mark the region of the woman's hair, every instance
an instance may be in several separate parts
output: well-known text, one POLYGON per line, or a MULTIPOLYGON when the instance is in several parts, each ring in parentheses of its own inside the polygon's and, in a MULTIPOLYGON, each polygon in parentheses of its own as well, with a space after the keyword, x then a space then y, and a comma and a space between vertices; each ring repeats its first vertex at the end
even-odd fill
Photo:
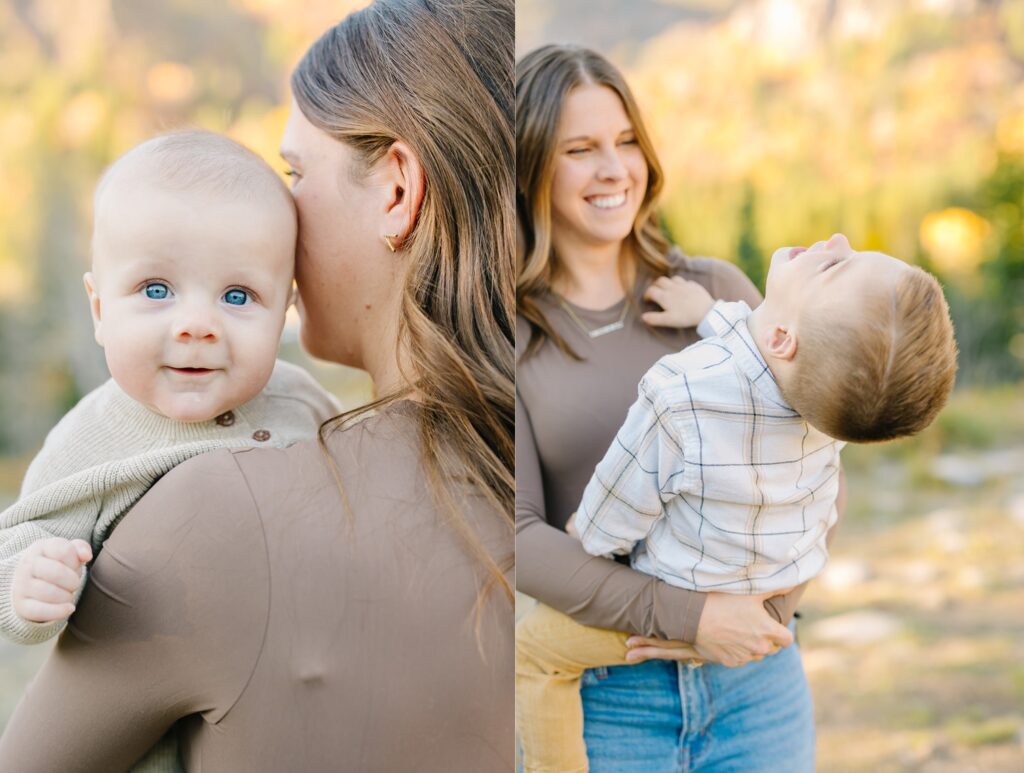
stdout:
POLYGON ((367 411, 391 403, 415 390, 422 446, 429 484, 439 507, 489 574, 481 599, 497 584, 513 599, 512 587, 505 574, 512 566, 512 555, 492 557, 460 510, 471 490, 483 493, 499 511, 511 536, 514 499, 514 331, 513 258, 515 231, 511 207, 514 185, 513 115, 514 11, 512 0, 378 0, 330 29, 312 46, 291 76, 292 91, 304 116, 325 133, 355 149, 364 171, 371 167, 397 139, 410 146, 425 171, 425 191, 415 228, 401 242, 409 268, 402 294, 398 338, 409 359, 413 385, 325 423, 319 437, 367 411))
POLYGON ((668 275, 670 267, 666 257, 669 245, 660 228, 655 207, 663 182, 663 174, 634 98, 621 73, 605 58, 590 49, 561 45, 545 45, 525 55, 516 65, 516 161, 517 179, 516 204, 518 223, 516 299, 518 310, 531 325, 531 340, 524 357, 536 351, 547 337, 573 358, 579 358, 550 325, 537 302, 550 291, 551 283, 560 268, 552 240, 551 190, 558 126, 566 95, 579 85, 594 84, 612 89, 620 98, 648 167, 647 189, 625 245, 633 259, 656 276, 668 275))

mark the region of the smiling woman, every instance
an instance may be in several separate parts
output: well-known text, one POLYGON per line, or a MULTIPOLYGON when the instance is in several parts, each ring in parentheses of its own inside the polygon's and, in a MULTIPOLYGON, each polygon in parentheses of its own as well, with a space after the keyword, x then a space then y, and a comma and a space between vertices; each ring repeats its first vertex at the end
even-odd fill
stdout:
MULTIPOLYGON (((545 46, 524 56, 517 67, 517 211, 522 232, 517 297, 516 459, 517 589, 574 618, 558 616, 570 631, 579 631, 577 623, 640 635, 645 663, 585 673, 574 712, 524 709, 540 702, 516 702, 526 769, 632 771, 673 770, 711 736, 700 765, 767 765, 789 770, 808 770, 814 765, 810 699, 797 652, 793 646, 760 661, 766 653, 793 640, 785 626, 803 589, 771 599, 767 612, 764 597, 706 593, 674 586, 617 563, 593 558, 563 530, 581 501, 584 488, 637 397, 637 383, 658 359, 696 341, 696 318, 664 330, 653 330, 671 317, 643 304, 681 291, 698 309, 706 299, 741 300, 756 308, 761 299, 753 285, 730 263, 686 256, 668 244, 654 214, 663 176, 633 97, 619 71, 595 52, 567 46, 545 46), (554 768, 544 768, 542 750, 566 753, 554 768), (712 662, 700 669, 678 668, 695 657, 712 662), (706 703, 679 704, 690 695, 708 696, 706 703), (747 666, 734 677, 723 664, 747 666), (580 692, 586 723, 579 718, 580 692)), ((527 699, 536 680, 536 643, 544 644, 528 614, 517 634, 517 674, 527 699)))
MULTIPOLYGON (((648 165, 620 96, 609 88, 595 84, 585 84, 574 89, 566 96, 558 128, 557 153, 554 159, 551 186, 553 247, 557 254, 569 254, 583 245, 614 246, 629 234, 647 189, 648 165)), ((595 299, 595 305, 606 305, 607 299, 595 299)))

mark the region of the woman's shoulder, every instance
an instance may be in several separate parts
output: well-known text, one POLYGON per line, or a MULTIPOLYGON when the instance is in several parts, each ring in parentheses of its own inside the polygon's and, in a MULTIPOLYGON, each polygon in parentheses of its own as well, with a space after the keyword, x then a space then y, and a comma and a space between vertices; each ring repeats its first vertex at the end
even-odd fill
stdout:
POLYGON ((761 302, 761 294, 746 275, 734 264, 726 260, 704 256, 690 256, 674 245, 666 256, 672 274, 697 282, 704 286, 714 298, 731 301, 744 300, 752 309, 761 302))
POLYGON ((116 527, 107 544, 112 547, 133 548, 136 543, 153 546, 154 551, 159 552, 161 545, 174 540, 185 530, 204 533, 203 539, 213 538, 217 533, 233 533, 236 529, 249 529, 257 511, 246 479, 235 460, 233 450, 220 449, 193 457, 172 469, 153 485, 116 527))
POLYGON ((407 400, 394 403, 349 424, 338 428, 327 427, 316 437, 283 448, 255 447, 231 449, 229 457, 246 482, 248 490, 265 515, 276 507, 287 508, 299 500, 312 501, 320 492, 336 490, 339 475, 344 480, 346 491, 362 491, 362 481, 388 476, 395 480, 403 480, 420 473, 422 462, 420 452, 418 409, 416 403, 407 400))

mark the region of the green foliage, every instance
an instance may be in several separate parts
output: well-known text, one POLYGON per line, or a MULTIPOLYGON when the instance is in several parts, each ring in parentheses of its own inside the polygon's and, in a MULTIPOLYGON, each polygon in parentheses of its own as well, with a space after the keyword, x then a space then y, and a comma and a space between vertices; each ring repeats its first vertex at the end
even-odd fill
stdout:
POLYGON ((954 720, 947 724, 946 731, 954 741, 972 747, 1009 742, 1015 739, 1020 731, 1022 724, 1022 719, 1018 716, 1007 716, 975 720, 968 712, 968 716, 954 720))
POLYGON ((763 295, 765 288, 766 271, 765 260, 757 241, 755 222, 755 191, 752 185, 748 182, 744 189, 743 201, 739 213, 739 237, 736 249, 736 261, 739 266, 763 295))

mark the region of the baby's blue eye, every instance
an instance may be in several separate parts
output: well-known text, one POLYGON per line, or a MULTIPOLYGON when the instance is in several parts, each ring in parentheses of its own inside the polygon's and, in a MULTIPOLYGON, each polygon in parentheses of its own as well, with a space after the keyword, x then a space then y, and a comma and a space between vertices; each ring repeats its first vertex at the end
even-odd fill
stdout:
POLYGON ((147 298, 158 300, 167 298, 169 294, 169 289, 166 284, 159 282, 151 282, 146 285, 144 289, 147 298))
POLYGON ((225 302, 231 305, 245 305, 249 299, 249 295, 246 291, 236 288, 228 290, 224 295, 223 298, 225 302))

